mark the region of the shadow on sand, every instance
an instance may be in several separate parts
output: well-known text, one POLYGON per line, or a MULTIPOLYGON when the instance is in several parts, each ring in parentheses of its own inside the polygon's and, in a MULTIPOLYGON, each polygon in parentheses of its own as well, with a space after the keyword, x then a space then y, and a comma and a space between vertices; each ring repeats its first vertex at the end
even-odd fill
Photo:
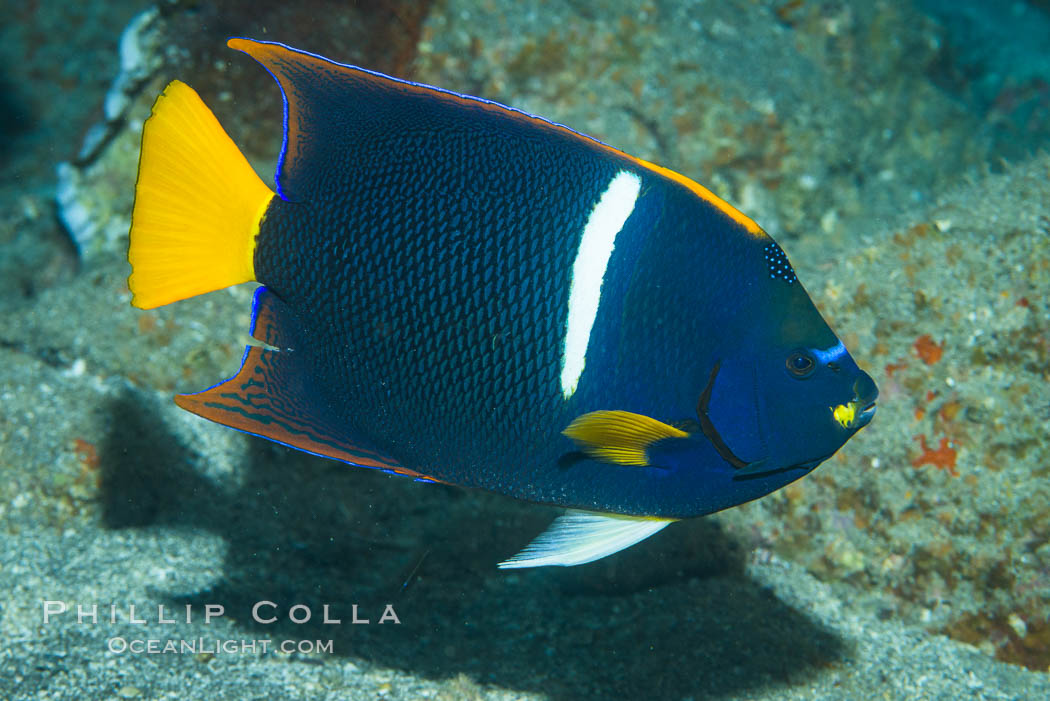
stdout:
POLYGON ((309 456, 251 437, 243 477, 236 486, 214 483, 193 470, 200 456, 158 425, 131 394, 110 405, 113 429, 102 449, 104 521, 108 528, 161 527, 212 531, 228 542, 223 581, 206 592, 166 593, 176 603, 221 603, 249 636, 274 639, 333 640, 334 654, 439 680, 465 674, 479 683, 543 693, 555 699, 722 697, 767 685, 797 683, 846 654, 841 640, 743 575, 743 550, 707 518, 674 525, 643 544, 588 566, 507 572, 494 567, 545 527, 558 511, 491 495, 414 482, 309 456), (252 605, 264 600, 276 603, 277 622, 263 626, 250 619, 252 605), (286 613, 293 604, 307 605, 314 614, 307 624, 290 623, 286 613), (392 606, 401 624, 377 623, 387 603, 392 606), (324 604, 341 625, 321 623, 324 604), (358 618, 371 620, 369 625, 351 624, 355 603, 358 618))

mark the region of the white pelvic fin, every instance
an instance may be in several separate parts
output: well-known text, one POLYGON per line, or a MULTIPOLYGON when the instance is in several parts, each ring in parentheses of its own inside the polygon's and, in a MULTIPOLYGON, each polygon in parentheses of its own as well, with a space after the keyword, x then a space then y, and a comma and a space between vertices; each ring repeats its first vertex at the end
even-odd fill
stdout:
POLYGON ((571 566, 591 562, 607 556, 633 545, 661 530, 674 520, 572 510, 556 519, 549 528, 532 541, 526 548, 508 560, 499 563, 498 568, 519 568, 558 565, 571 566))

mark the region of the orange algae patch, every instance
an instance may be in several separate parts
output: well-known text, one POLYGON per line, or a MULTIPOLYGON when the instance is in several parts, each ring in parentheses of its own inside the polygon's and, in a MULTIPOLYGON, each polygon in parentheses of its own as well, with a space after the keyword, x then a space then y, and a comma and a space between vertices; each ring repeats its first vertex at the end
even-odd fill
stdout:
POLYGON ((90 470, 97 469, 100 463, 96 448, 93 444, 77 437, 73 442, 74 451, 83 467, 90 470))
POLYGON ((898 363, 890 363, 886 365, 885 370, 887 377, 892 378, 895 372, 906 369, 908 365, 901 359, 898 363))
POLYGON ((946 422, 954 421, 962 411, 963 407, 962 403, 956 400, 952 400, 945 403, 938 412, 941 418, 946 422))
POLYGON ((919 440, 923 452, 911 462, 915 468, 925 464, 930 464, 940 469, 946 469, 952 477, 956 477, 960 475, 955 468, 957 456, 957 451, 951 446, 947 437, 941 437, 938 448, 932 450, 928 445, 925 435, 916 435, 913 440, 919 440))
POLYGON ((924 334, 915 341, 914 346, 919 357, 928 365, 932 365, 938 362, 941 358, 943 354, 943 346, 935 343, 929 334, 924 334))

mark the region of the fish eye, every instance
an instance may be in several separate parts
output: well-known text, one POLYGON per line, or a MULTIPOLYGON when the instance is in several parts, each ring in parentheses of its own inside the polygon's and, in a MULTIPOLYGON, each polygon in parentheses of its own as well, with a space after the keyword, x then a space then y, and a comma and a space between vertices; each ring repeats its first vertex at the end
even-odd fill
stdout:
POLYGON ((812 371, 816 364, 814 359, 809 353, 802 351, 794 351, 787 357, 786 366, 789 372, 794 376, 800 378, 808 376, 812 371))

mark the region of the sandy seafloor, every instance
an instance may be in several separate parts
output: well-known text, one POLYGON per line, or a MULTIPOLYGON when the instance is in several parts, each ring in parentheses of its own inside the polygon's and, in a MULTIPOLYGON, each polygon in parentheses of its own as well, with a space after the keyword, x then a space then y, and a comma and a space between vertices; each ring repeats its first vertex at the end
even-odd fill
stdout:
POLYGON ((1050 320, 1046 299, 1050 276, 1050 7, 1044 2, 734 0, 679 2, 173 2, 151 15, 139 1, 62 4, 53 0, 8 6, 0 33, 0 129, 0 490, 0 698, 457 699, 1050 699, 1050 450, 1050 320), (141 123, 161 86, 178 76, 196 86, 262 174, 272 174, 279 144, 278 91, 249 59, 221 48, 230 34, 265 38, 515 105, 686 173, 744 209, 780 241, 817 304, 883 391, 876 420, 812 475, 760 501, 711 517, 675 525, 635 548, 585 567, 506 572, 494 567, 543 529, 558 510, 346 467, 223 429, 176 409, 170 395, 208 387, 235 370, 247 337, 250 285, 142 313, 129 307, 124 252, 141 123), (123 640, 198 641, 196 654, 115 653, 123 640), (255 602, 274 601, 279 620, 260 625, 249 614, 255 602), (98 622, 76 621, 76 605, 98 605, 98 622), (253 641, 270 640, 268 650, 212 651, 253 641), (287 619, 295 603, 312 609, 307 624, 287 619), (332 649, 281 652, 284 640, 332 649), (44 623, 45 601, 71 608, 44 623), (205 624, 208 605, 222 605, 226 615, 205 624), (401 622, 378 623, 388 604, 401 622), (341 625, 321 623, 325 604, 341 625))

